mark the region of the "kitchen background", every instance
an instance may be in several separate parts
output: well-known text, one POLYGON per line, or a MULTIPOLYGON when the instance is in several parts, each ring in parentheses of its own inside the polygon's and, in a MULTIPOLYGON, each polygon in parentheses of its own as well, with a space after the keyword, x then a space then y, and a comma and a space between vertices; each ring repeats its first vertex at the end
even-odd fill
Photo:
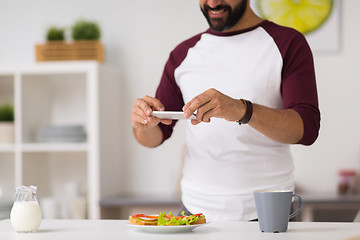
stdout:
MULTIPOLYGON (((113 134, 120 134, 123 152, 116 156, 121 163, 121 169, 116 169, 121 177, 107 187, 119 189, 121 193, 129 193, 137 195, 156 195, 169 196, 177 192, 180 175, 181 161, 184 139, 184 122, 178 122, 172 138, 156 149, 145 148, 136 143, 132 135, 130 113, 134 100, 145 95, 154 95, 158 83, 170 51, 180 42, 206 29, 207 24, 199 9, 197 0, 176 1, 172 0, 157 0, 153 1, 139 0, 126 1, 118 0, 66 0, 58 1, 36 0, 29 1, 17 0, 0 0, 0 65, 22 66, 35 63, 35 44, 44 42, 46 31, 50 26, 70 26, 79 18, 98 22, 102 31, 101 40, 105 47, 105 64, 117 68, 120 72, 121 100, 112 102, 111 108, 121 109, 122 128, 113 134)), ((322 121, 319 138, 315 144, 309 147, 299 146, 292 146, 296 168, 295 177, 298 190, 308 194, 329 193, 337 193, 338 169, 353 169, 358 173, 360 169, 360 112, 357 105, 360 101, 360 76, 358 56, 360 52, 360 29, 357 25, 360 21, 360 1, 355 0, 340 1, 339 20, 339 47, 334 50, 314 52, 315 63, 322 121)), ((330 40, 324 36, 323 42, 330 40)))

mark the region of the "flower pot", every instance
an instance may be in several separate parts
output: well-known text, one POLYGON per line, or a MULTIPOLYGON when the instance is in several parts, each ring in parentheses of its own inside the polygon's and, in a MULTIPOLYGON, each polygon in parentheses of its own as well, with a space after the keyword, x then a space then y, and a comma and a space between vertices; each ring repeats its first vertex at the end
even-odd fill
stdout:
POLYGON ((96 60, 100 62, 104 62, 104 49, 103 45, 100 41, 94 40, 81 40, 77 41, 70 42, 60 41, 50 41, 46 43, 42 44, 36 44, 36 61, 40 62, 43 61, 55 61, 78 60, 96 60))
POLYGON ((14 143, 14 123, 12 122, 0 122, 0 144, 9 144, 14 143))

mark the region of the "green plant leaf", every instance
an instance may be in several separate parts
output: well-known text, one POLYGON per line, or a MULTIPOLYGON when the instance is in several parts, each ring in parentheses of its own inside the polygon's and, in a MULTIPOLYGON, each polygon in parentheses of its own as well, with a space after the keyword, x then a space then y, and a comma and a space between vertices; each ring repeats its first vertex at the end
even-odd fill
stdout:
POLYGON ((54 26, 48 29, 47 33, 46 37, 48 41, 63 41, 65 38, 64 29, 58 28, 54 26))
POLYGON ((12 105, 10 104, 4 104, 0 106, 0 121, 7 122, 13 122, 14 120, 14 110, 12 105))
POLYGON ((95 22, 88 21, 82 20, 78 20, 72 27, 72 38, 75 40, 96 40, 100 39, 101 33, 101 31, 99 25, 95 22))

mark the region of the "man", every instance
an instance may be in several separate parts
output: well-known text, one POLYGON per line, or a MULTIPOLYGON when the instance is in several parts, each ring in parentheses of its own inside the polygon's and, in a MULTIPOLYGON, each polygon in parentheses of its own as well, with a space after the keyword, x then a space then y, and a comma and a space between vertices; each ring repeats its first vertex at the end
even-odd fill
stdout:
POLYGON ((196 120, 187 123, 185 160, 181 184, 183 205, 185 210, 193 213, 202 212, 212 221, 229 220, 251 220, 257 218, 252 191, 263 189, 293 189, 293 162, 290 151, 290 144, 310 145, 317 139, 320 123, 320 118, 312 54, 304 37, 293 29, 282 27, 260 18, 251 10, 249 0, 200 0, 201 9, 209 24, 210 29, 183 42, 173 50, 165 67, 155 98, 148 96, 136 100, 131 115, 134 136, 140 144, 154 148, 170 137, 175 121, 160 119, 151 115, 153 110, 183 111, 186 118, 196 113, 196 120))

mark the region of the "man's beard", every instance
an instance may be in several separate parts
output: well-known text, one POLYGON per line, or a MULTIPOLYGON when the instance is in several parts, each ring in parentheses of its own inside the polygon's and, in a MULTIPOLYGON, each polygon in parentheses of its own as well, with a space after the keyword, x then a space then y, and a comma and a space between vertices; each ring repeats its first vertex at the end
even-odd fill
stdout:
POLYGON ((207 3, 204 6, 204 10, 201 6, 201 10, 208 22, 210 27, 212 30, 221 32, 229 29, 236 25, 238 22, 242 17, 246 9, 247 4, 247 0, 243 0, 242 2, 237 5, 234 9, 231 9, 231 7, 227 5, 219 5, 214 8, 210 8, 207 3), (209 13, 210 10, 222 10, 224 8, 228 15, 226 18, 210 18, 209 13))

